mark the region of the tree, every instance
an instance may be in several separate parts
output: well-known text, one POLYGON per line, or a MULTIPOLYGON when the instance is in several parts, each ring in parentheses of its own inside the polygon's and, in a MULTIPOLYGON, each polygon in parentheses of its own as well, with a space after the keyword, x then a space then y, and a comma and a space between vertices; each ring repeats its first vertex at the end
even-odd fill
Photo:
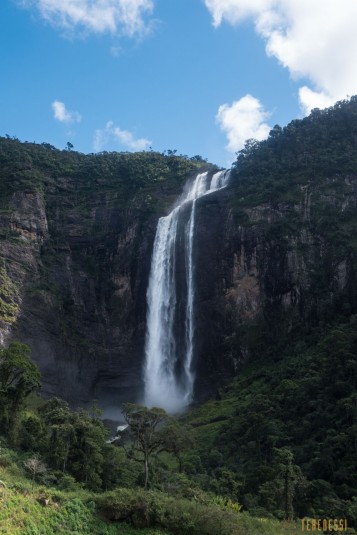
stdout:
POLYGON ((69 453, 70 467, 70 471, 79 481, 83 481, 87 486, 94 490, 98 490, 102 484, 102 476, 104 460, 103 453, 105 446, 105 441, 107 438, 107 431, 101 421, 92 419, 88 413, 82 409, 79 409, 71 414, 71 421, 73 428, 75 439, 69 453))
POLYGON ((130 457, 144 464, 144 486, 146 490, 149 484, 149 471, 152 457, 165 449, 164 437, 160 430, 160 426, 169 420, 169 415, 163 409, 154 407, 150 409, 141 405, 129 403, 125 403, 122 408, 123 415, 129 427, 129 432, 132 439, 132 448, 142 456, 136 458, 131 451, 129 454, 130 457))
POLYGON ((67 463, 71 445, 74 440, 74 433, 73 426, 71 422, 71 413, 67 402, 61 399, 55 397, 47 401, 40 409, 40 413, 47 429, 47 433, 48 451, 46 457, 47 461, 56 468, 62 470, 63 474, 66 471, 67 463))
POLYGON ((24 462, 24 464, 25 468, 29 471, 32 477, 32 490, 33 488, 36 477, 45 473, 46 473, 47 469, 45 465, 40 459, 37 455, 36 455, 24 462))
POLYGON ((85 482, 87 486, 95 490, 99 489, 102 483, 101 475, 103 470, 103 454, 107 432, 101 420, 98 419, 95 410, 92 417, 82 409, 71 412, 66 401, 56 398, 52 398, 41 407, 40 412, 47 429, 48 452, 46 454, 46 459, 50 464, 64 473, 68 472, 75 476, 77 480, 85 482))
POLYGON ((179 465, 179 472, 182 473, 183 469, 183 453, 193 448, 194 444, 194 440, 190 428, 187 426, 180 425, 174 420, 167 424, 162 430, 161 435, 162 436, 163 448, 174 455, 179 465))
POLYGON ((261 486, 259 490, 260 495, 267 509, 275 513, 282 512, 281 516, 288 520, 292 519, 294 513, 293 502, 296 489, 298 483, 302 478, 301 470, 298 466, 293 464, 294 457, 292 451, 285 447, 283 448, 274 448, 273 452, 274 456, 272 464, 273 478, 261 486))
POLYGON ((19 342, 12 342, 7 349, 0 349, 0 420, 5 430, 11 433, 13 430, 16 418, 24 400, 29 394, 41 386, 39 369, 35 363, 30 360, 30 348, 26 345, 19 342))
POLYGON ((40 417, 36 414, 27 412, 22 415, 21 424, 18 435, 18 442, 21 448, 28 451, 39 451, 47 447, 46 434, 46 429, 44 424, 40 417))

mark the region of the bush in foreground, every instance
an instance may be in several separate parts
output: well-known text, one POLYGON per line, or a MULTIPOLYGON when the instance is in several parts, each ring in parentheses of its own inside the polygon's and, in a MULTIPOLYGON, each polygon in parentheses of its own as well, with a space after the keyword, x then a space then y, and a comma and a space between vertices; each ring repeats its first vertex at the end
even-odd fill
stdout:
POLYGON ((250 518, 248 514, 239 512, 240 506, 228 500, 210 500, 208 496, 205 504, 195 499, 190 500, 175 498, 156 491, 145 491, 141 489, 119 489, 101 495, 96 498, 97 509, 100 515, 113 522, 126 522, 137 528, 154 527, 163 529, 173 535, 247 535, 272 534, 277 535, 290 532, 281 528, 278 522, 263 521, 259 519, 250 518))

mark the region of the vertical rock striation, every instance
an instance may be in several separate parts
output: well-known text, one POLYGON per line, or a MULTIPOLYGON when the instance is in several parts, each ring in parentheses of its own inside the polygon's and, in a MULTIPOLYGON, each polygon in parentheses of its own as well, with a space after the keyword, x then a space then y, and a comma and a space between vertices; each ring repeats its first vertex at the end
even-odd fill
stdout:
POLYGON ((305 188, 300 203, 266 203, 245 209, 236 214, 231 187, 198 200, 196 208, 197 228, 196 270, 201 274, 197 280, 197 343, 195 359, 196 373, 200 379, 196 385, 196 399, 201 399, 213 394, 217 388, 234 375, 247 358, 260 352, 259 344, 281 341, 282 346, 304 329, 312 329, 321 322, 331 321, 343 308, 347 313, 357 308, 355 252, 348 246, 331 240, 318 226, 319 211, 317 203, 323 203, 324 207, 332 207, 335 214, 346 213, 346 220, 354 223, 357 205, 357 176, 351 175, 343 179, 347 188, 343 194, 334 194, 331 189, 328 198, 324 194, 329 181, 312 188, 305 188))

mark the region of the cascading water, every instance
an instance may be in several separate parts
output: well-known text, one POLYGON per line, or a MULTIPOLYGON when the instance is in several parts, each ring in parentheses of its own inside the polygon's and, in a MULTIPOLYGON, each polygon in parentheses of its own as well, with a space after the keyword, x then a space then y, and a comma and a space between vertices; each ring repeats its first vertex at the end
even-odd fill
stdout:
POLYGON ((180 198, 176 206, 168 216, 159 219, 154 244, 147 296, 147 328, 145 346, 145 356, 144 379, 145 386, 144 399, 145 405, 162 407, 171 412, 178 412, 186 407, 192 400, 194 381, 194 374, 192 370, 192 362, 194 354, 194 303, 195 293, 193 255, 195 230, 196 199, 226 186, 229 178, 229 171, 219 171, 209 180, 208 172, 199 174, 191 184, 187 185, 185 192, 180 198), (183 247, 185 253, 179 260, 185 262, 184 282, 179 280, 181 276, 178 264, 179 249, 183 247), (185 223, 187 216, 187 208, 190 215, 185 223))

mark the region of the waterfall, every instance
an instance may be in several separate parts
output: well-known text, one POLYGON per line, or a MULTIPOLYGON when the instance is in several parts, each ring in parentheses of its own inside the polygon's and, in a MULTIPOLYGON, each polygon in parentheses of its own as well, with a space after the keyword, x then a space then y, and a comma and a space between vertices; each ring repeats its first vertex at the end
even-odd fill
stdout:
POLYGON ((144 381, 145 385, 144 400, 145 405, 162 407, 171 412, 177 412, 185 408, 192 400, 194 381, 194 373, 192 369, 192 363, 194 355, 194 329, 195 277, 193 259, 195 228, 196 201, 201 197, 226 186, 229 178, 229 171, 216 172, 210 181, 208 172, 198 174, 194 181, 186 185, 185 190, 170 214, 159 219, 154 244, 147 294, 147 327, 145 345, 144 381), (183 261, 185 265, 183 284, 180 278, 177 260, 183 261), (184 254, 180 256, 179 249, 184 249, 184 254))

